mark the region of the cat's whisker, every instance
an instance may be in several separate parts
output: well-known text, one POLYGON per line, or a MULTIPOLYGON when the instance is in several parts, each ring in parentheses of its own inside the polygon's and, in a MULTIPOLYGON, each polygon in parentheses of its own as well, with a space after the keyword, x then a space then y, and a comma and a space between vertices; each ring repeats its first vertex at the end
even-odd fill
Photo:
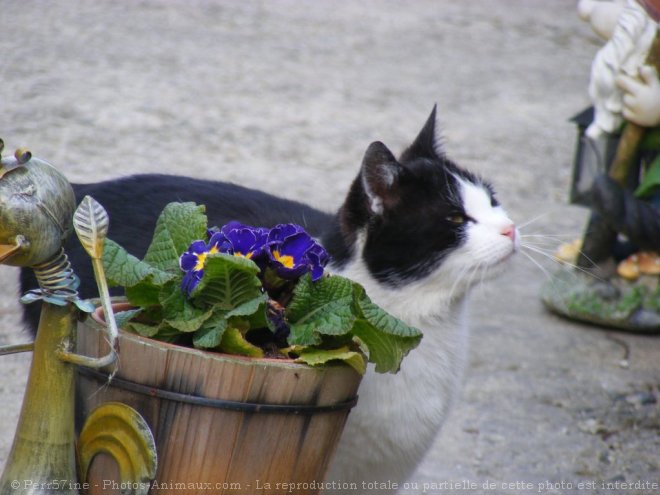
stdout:
POLYGON ((449 300, 453 300, 454 298, 454 294, 458 286, 458 285, 462 280, 467 270, 463 268, 455 279, 449 291, 449 300))
POLYGON ((573 240, 579 237, 579 235, 574 233, 560 234, 553 234, 531 233, 523 233, 521 231, 519 237, 521 241, 529 243, 532 242, 539 243, 543 243, 554 244, 557 248, 563 242, 569 240, 573 240))
POLYGON ((544 248, 550 250, 556 250, 559 248, 559 244, 553 240, 534 239, 534 240, 525 239, 521 239, 521 244, 527 245, 544 248))
POLYGON ((564 263, 564 262, 555 257, 552 250, 546 249, 541 247, 528 244, 524 243, 521 243, 521 247, 539 254, 551 260, 556 263, 564 263))
POLYGON ((520 230, 539 220, 544 217, 550 214, 548 213, 550 212, 545 212, 519 225, 518 226, 518 230, 520 230))
MULTIPOLYGON (((556 258, 549 250, 545 250, 537 246, 521 243, 521 247, 539 254, 559 265, 566 266, 581 272, 600 281, 604 281, 604 280, 585 268, 578 266, 577 264, 556 258)), ((531 255, 523 250, 520 251, 525 254, 528 259, 532 260, 540 267, 539 263, 531 257, 531 255)), ((547 276, 547 271, 543 269, 544 272, 547 276)), ((593 264, 593 262, 587 258, 589 262, 593 264)))
MULTIPOLYGON (((556 281, 552 274, 539 262, 529 253, 524 251, 520 251, 526 258, 540 269, 544 274, 546 278, 556 290, 560 290, 556 283, 556 281)), ((536 251, 540 254, 550 259, 561 266, 566 267, 573 267, 570 263, 563 262, 557 259, 552 256, 542 252, 536 251)))
POLYGON ((487 275, 491 267, 490 265, 486 264, 481 264, 484 265, 482 268, 480 266, 480 270, 481 278, 480 276, 479 286, 482 287, 484 286, 487 275))
POLYGON ((454 297, 454 294, 459 285, 463 280, 466 274, 469 270, 469 267, 463 267, 455 279, 454 282, 451 287, 449 293, 449 298, 451 301, 454 297))
POLYGON ((520 237, 524 238, 529 237, 552 238, 552 239, 557 238, 573 238, 577 237, 575 233, 567 234, 541 234, 537 233, 523 234, 521 232, 520 237))
POLYGON ((466 286, 468 287, 472 287, 472 282, 480 268, 482 264, 483 263, 478 263, 470 272, 470 274, 467 280, 467 282, 466 286))
POLYGON ((546 245, 550 245, 556 247, 554 248, 559 248, 562 244, 566 244, 564 240, 560 238, 556 238, 543 236, 538 236, 530 237, 522 235, 520 237, 521 242, 532 244, 546 245))
POLYGON ((530 248, 530 249, 534 248, 540 250, 541 250, 551 255, 556 251, 556 246, 550 246, 543 244, 534 243, 526 242, 521 242, 521 247, 526 248, 530 248))
POLYGON ((592 260, 584 251, 580 250, 579 253, 579 254, 587 260, 592 268, 593 268, 597 267, 597 263, 592 260))
POLYGON ((552 280, 552 276, 548 270, 539 262, 536 260, 528 253, 523 250, 519 251, 531 262, 542 271, 548 280, 552 280))

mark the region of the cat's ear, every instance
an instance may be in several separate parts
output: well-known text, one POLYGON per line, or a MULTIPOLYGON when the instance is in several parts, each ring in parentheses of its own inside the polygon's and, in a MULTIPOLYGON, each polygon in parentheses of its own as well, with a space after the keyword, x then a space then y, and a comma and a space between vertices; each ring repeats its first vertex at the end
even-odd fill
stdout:
POLYGON ((370 210, 375 214, 382 214, 385 209, 392 207, 398 203, 400 197, 399 190, 401 179, 406 171, 398 162, 389 149, 382 142, 374 142, 368 148, 365 153, 360 174, 363 188, 368 198, 370 210))
POLYGON ((400 160, 403 163, 419 158, 426 158, 435 159, 444 157, 444 153, 442 149, 442 140, 437 123, 437 103, 433 108, 424 126, 414 141, 402 154, 400 160))

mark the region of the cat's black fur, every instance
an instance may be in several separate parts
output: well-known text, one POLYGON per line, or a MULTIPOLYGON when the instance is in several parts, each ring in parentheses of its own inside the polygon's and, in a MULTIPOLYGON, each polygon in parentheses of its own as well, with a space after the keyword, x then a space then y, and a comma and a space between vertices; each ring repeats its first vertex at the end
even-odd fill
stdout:
MULTIPOLYGON (((184 177, 148 174, 131 176, 98 183, 73 185, 78 203, 86 195, 92 196, 107 209, 110 219, 109 237, 141 259, 146 253, 158 216, 167 203, 175 201, 190 201, 205 205, 210 226, 220 226, 232 220, 255 226, 271 227, 279 223, 299 223, 313 236, 319 238, 330 254, 334 267, 341 268, 352 256, 359 233, 365 231, 364 261, 372 276, 380 282, 390 285, 404 285, 407 281, 421 278, 431 271, 451 249, 461 244, 465 224, 471 220, 466 217, 460 201, 456 176, 475 182, 480 181, 452 163, 438 150, 435 128, 435 107, 424 127, 412 145, 397 160, 381 142, 372 143, 367 149, 360 172, 350 188, 344 203, 336 215, 327 214, 307 205, 232 184, 184 177)), ((90 260, 75 236, 67 241, 65 248, 74 269, 81 280, 79 291, 82 298, 97 297, 97 291, 90 260)), ((24 319, 34 331, 39 319, 38 303, 25 307, 24 319)), ((31 269, 22 269, 21 285, 23 292, 38 286, 31 269)))

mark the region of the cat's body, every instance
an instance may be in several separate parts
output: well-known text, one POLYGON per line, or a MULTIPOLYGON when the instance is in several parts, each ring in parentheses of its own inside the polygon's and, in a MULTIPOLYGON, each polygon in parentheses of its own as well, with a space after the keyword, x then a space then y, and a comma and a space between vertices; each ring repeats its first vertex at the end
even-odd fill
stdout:
MULTIPOLYGON (((135 176, 102 183, 74 186, 78 200, 88 193, 105 206, 111 218, 110 237, 140 258, 145 252, 159 212, 170 201, 192 201, 206 205, 210 225, 222 225, 233 219, 252 225, 269 227, 278 223, 297 222, 322 241, 332 258, 330 270, 360 282, 374 302, 425 333, 421 344, 404 361, 401 371, 395 375, 379 375, 370 370, 361 384, 359 405, 351 412, 328 481, 355 482, 361 493, 368 492, 362 481, 401 483, 409 478, 431 445, 444 420, 463 372, 467 351, 466 296, 470 285, 510 256, 517 247, 516 229, 494 198, 490 186, 450 162, 439 150, 434 111, 422 131, 398 161, 379 141, 368 146, 359 175, 353 183, 344 204, 336 215, 326 214, 308 206, 230 184, 156 175, 135 176)), ((66 250, 82 282, 80 290, 83 298, 97 295, 90 264, 76 239, 69 241, 66 250)), ((21 280, 24 291, 36 285, 29 270, 23 270, 21 280)), ((34 309, 25 316, 33 326, 39 316, 34 309)))

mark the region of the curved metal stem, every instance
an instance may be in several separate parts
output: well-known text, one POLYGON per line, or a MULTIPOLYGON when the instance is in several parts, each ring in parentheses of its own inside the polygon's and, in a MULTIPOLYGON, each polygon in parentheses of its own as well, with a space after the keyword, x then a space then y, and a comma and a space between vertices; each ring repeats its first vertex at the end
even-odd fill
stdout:
MULTIPOLYGON (((48 261, 33 267, 40 286, 39 291, 31 291, 32 295, 40 298, 47 302, 57 305, 65 305, 69 303, 77 303, 79 299, 77 289, 79 282, 63 249, 61 249, 55 257, 48 261)), ((98 358, 79 355, 64 349, 59 349, 55 352, 59 359, 68 363, 99 369, 116 362, 117 358, 115 349, 117 331, 114 318, 108 318, 109 323, 107 332, 111 343, 111 351, 104 356, 98 358)), ((101 300, 109 299, 107 285, 102 273, 96 277, 99 282, 99 287, 107 296, 101 300)), ((93 263, 97 264, 101 261, 93 258, 93 263)))
POLYGON ((0 346, 0 355, 6 355, 25 352, 30 352, 34 350, 34 342, 28 342, 30 343, 25 343, 12 345, 0 346))
POLYGON ((115 363, 117 359, 117 354, 113 348, 108 354, 99 358, 90 357, 62 350, 57 350, 55 353, 59 359, 65 362, 94 369, 100 369, 115 363))

